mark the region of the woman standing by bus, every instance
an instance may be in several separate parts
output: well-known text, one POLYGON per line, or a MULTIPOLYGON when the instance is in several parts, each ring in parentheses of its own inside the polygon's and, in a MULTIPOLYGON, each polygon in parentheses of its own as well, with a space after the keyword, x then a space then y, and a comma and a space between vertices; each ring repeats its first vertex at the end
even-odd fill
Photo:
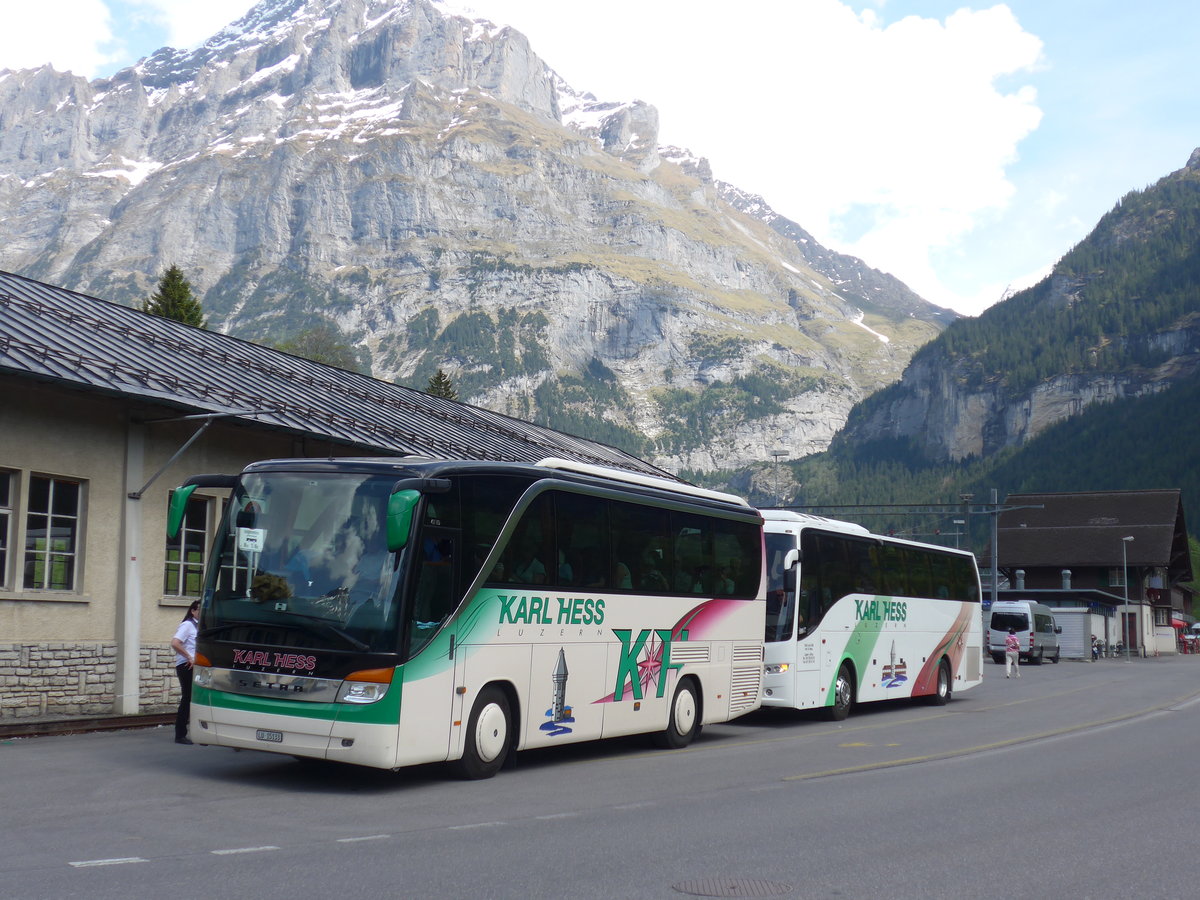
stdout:
POLYGON ((196 649, 197 627, 197 617, 200 604, 200 600, 194 600, 189 607, 171 642, 171 647, 176 652, 175 669, 181 690, 181 698, 177 713, 175 728, 175 743, 189 745, 193 743, 188 737, 188 731, 193 678, 193 667, 196 649))

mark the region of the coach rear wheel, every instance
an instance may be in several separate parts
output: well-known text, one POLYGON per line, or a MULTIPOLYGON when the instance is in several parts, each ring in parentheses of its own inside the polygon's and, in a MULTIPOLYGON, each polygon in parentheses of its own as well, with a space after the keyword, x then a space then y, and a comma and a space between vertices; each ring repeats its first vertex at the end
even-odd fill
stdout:
POLYGON ((690 678, 685 678, 677 687, 672 700, 667 728, 653 737, 655 745, 669 749, 680 749, 690 744, 700 730, 700 706, 694 681, 690 678))
POLYGON ((928 696, 928 702, 932 705, 940 706, 944 705, 950 700, 952 691, 952 683, 950 667, 947 661, 943 658, 938 665, 936 688, 934 693, 928 696))
POLYGON ((491 777, 502 767, 509 752, 511 740, 511 715, 507 697, 498 687, 488 687, 481 692, 474 705, 468 722, 463 755, 456 765, 461 776, 470 779, 481 779, 491 777))

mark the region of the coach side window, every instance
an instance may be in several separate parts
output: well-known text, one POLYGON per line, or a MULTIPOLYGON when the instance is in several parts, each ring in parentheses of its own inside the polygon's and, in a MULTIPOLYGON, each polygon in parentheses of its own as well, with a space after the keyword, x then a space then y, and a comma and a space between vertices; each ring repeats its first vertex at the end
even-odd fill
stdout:
POLYGON ((496 575, 496 580, 518 584, 543 585, 551 583, 557 576, 554 566, 554 519, 553 496, 549 493, 544 493, 535 498, 525 510, 512 533, 500 562, 500 570, 496 575))
POLYGON ((610 505, 612 542, 611 569, 613 573, 614 587, 654 594, 665 593, 669 588, 668 573, 671 568, 671 548, 668 540, 670 515, 665 509, 615 501, 610 505))
POLYGON ((717 572, 716 596, 752 599, 756 597, 761 577, 761 539, 757 527, 748 523, 730 520, 719 519, 714 521, 714 553, 717 572))

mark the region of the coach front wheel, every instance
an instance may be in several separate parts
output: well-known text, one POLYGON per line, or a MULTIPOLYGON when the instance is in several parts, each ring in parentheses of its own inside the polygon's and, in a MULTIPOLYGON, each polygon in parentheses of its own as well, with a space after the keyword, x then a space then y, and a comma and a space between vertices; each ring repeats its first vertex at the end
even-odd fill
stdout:
POLYGON ((847 717, 853 704, 854 694, 852 671, 848 663, 843 663, 838 672, 833 689, 833 704, 824 708, 826 717, 833 721, 842 721, 847 717))
POLYGON ((484 689, 477 698, 468 721, 463 757, 456 763, 459 774, 468 779, 483 779, 495 775, 503 765, 510 749, 511 739, 511 715, 508 700, 503 691, 493 686, 484 689))

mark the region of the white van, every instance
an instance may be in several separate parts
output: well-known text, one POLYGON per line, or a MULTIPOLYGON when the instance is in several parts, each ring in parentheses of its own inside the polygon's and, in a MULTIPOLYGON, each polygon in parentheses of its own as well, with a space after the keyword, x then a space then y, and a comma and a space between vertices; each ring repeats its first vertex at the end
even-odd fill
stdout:
POLYGON ((1055 664, 1059 661, 1061 650, 1059 639, 1062 630, 1055 620, 1051 608, 1034 601, 1020 600, 1016 601, 997 601, 991 606, 987 641, 988 651, 997 664, 1004 663, 1005 643, 1010 627, 1021 642, 1020 660, 1041 665, 1043 659, 1051 659, 1055 664))

